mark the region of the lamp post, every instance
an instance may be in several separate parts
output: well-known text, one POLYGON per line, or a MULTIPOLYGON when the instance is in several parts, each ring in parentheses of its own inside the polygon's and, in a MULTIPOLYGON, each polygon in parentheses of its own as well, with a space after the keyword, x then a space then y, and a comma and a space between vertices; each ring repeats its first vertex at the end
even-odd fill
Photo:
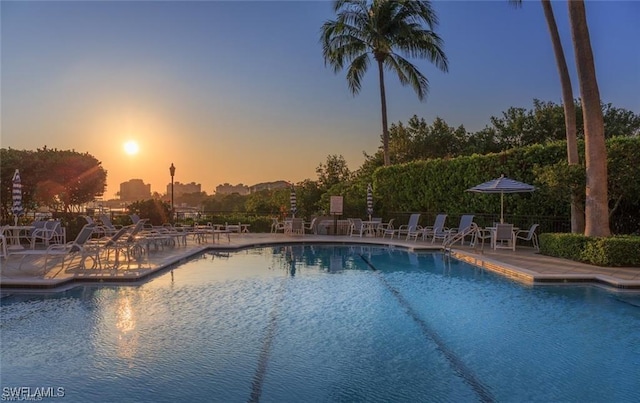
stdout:
POLYGON ((174 177, 176 168, 175 167, 173 163, 172 162, 169 168, 171 179, 171 221, 173 224, 175 215, 174 204, 174 177))

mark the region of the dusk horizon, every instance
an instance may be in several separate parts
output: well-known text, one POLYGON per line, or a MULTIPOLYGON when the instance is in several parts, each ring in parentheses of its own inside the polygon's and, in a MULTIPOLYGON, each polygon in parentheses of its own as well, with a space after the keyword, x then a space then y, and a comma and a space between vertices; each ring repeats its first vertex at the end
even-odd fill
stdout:
MULTIPOLYGON (((364 163, 363 152, 372 155, 379 148, 381 131, 379 90, 375 68, 368 69, 359 96, 351 95, 343 71, 336 74, 324 62, 319 38, 322 23, 335 17, 329 1, 297 2, 174 2, 2 2, 2 147, 33 150, 40 148, 72 149, 94 155, 108 173, 105 199, 114 199, 120 184, 136 177, 151 185, 151 192, 165 193, 170 180, 169 165, 176 164, 175 182, 200 184, 209 195, 221 183, 248 185, 283 180, 295 183, 317 177, 315 169, 331 155, 342 155, 353 171, 364 163)), ((420 102, 411 88, 401 86, 395 74, 386 74, 389 123, 406 122, 415 115, 430 123, 438 116, 454 127, 463 125, 468 132, 477 132, 510 107, 531 108, 534 99, 561 104, 561 91, 549 35, 540 2, 524 2, 520 9, 503 2, 433 2, 441 24, 435 30, 442 37, 450 71, 445 74, 426 61, 414 61, 431 84, 426 102, 420 102)), ((640 14, 640 2, 587 2, 586 7, 602 102, 639 113, 640 53, 633 51, 640 33, 634 17, 640 14)), ((565 1, 553 3, 576 98, 580 98, 565 1)))

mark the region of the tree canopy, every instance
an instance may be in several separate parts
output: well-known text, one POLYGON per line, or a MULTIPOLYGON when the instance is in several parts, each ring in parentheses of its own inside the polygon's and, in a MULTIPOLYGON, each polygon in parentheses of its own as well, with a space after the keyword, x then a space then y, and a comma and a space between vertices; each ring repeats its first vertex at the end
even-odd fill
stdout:
POLYGON ((0 159, 2 163, 0 170, 1 188, 1 204, 3 220, 8 217, 11 207, 11 200, 12 178, 16 169, 20 169, 23 192, 23 205, 28 209, 34 209, 38 207, 49 207, 51 210, 69 212, 79 209, 81 205, 90 202, 103 195, 106 188, 107 173, 98 160, 88 153, 80 153, 73 150, 64 150, 50 149, 46 147, 33 151, 0 148, 0 159))

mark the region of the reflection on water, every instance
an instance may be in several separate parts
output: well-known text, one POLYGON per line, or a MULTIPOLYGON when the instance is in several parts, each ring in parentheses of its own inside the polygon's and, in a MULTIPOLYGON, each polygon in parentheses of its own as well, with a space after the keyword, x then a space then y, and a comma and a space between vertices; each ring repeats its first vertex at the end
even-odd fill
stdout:
POLYGON ((68 387, 68 401, 185 401, 246 401, 255 393, 264 401, 470 401, 482 400, 469 379, 490 391, 497 401, 640 401, 640 378, 636 377, 640 361, 640 300, 630 295, 613 295, 593 287, 526 287, 455 260, 443 259, 443 255, 372 246, 316 245, 288 245, 224 253, 206 253, 137 286, 83 287, 49 296, 17 296, 2 299, 0 317, 3 386, 36 384, 68 387))

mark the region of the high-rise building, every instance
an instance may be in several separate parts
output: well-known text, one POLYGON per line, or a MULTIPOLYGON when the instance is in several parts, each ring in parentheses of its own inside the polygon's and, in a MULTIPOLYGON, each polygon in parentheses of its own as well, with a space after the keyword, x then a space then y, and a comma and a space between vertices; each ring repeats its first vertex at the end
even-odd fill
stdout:
POLYGON ((120 201, 134 201, 150 199, 151 197, 151 184, 145 184, 142 179, 131 179, 128 181, 120 184, 120 201))
MULTIPOLYGON (((175 198, 176 198, 184 194, 193 193, 201 193, 201 184, 197 184, 193 182, 186 184, 178 182, 174 182, 174 187, 173 192, 175 198)), ((167 191, 166 193, 169 197, 171 194, 171 182, 167 186, 167 191)))
POLYGON ((228 183, 216 186, 216 194, 220 195, 225 194, 231 194, 236 193, 242 195, 246 195, 250 194, 250 190, 248 186, 241 184, 236 185, 232 185, 228 183))

